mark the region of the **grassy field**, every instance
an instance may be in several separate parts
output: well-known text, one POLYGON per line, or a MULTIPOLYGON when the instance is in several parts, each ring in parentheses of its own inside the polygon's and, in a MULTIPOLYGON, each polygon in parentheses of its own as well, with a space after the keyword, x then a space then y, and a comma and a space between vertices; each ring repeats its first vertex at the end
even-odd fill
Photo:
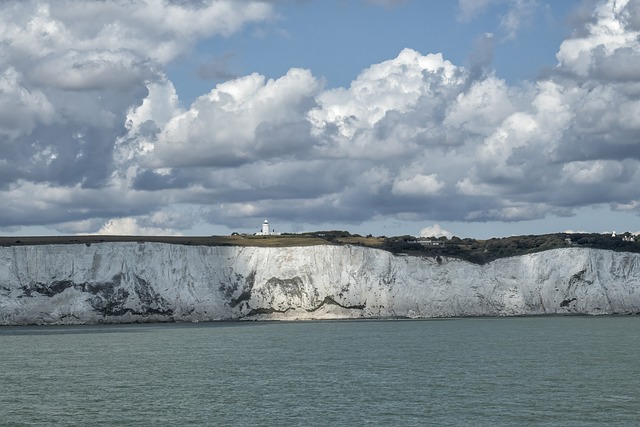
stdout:
POLYGON ((0 246, 38 245, 59 244, 88 244, 110 242, 153 242, 188 245, 213 246, 241 246, 274 247, 311 246, 315 245, 332 244, 326 239, 308 235, 260 236, 245 236, 241 235, 227 236, 124 236, 102 235, 77 235, 75 236, 36 236, 14 237, 0 237, 0 246))
POLYGON ((385 238, 381 237, 371 237, 351 236, 346 237, 336 237, 334 240, 336 243, 348 245, 358 245, 370 247, 379 248, 384 244, 385 238))

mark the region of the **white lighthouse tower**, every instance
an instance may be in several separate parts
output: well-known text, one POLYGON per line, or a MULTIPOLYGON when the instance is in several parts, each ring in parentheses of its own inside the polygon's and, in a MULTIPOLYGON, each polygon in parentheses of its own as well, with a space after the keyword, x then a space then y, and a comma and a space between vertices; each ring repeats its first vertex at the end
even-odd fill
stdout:
POLYGON ((269 223, 267 219, 265 219, 262 226, 262 235, 270 235, 270 230, 269 223))

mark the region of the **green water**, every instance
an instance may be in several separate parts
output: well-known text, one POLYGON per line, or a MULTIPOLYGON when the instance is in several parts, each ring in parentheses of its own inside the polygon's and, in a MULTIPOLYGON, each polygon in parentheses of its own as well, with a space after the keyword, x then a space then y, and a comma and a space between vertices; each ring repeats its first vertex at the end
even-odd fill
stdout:
POLYGON ((277 323, 227 323, 56 327, 0 327, 0 425, 137 425, 212 425, 317 426, 336 425, 401 426, 424 425, 640 425, 640 317, 610 317, 487 318, 416 321, 344 321, 277 323))

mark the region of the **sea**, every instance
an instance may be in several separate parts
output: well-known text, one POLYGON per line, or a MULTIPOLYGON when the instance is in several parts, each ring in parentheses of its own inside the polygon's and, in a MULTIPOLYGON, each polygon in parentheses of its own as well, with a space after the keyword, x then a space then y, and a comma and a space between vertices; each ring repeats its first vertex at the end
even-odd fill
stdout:
POLYGON ((218 323, 0 327, 0 426, 493 426, 640 426, 640 316, 604 316, 600 317, 549 317, 471 318, 431 320, 306 321, 298 322, 222 322, 218 323))

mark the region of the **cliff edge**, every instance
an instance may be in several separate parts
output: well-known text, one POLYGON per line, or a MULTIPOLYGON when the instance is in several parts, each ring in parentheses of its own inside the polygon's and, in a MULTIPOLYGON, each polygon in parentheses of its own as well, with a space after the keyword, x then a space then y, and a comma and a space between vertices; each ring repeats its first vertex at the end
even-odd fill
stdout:
POLYGON ((203 321, 249 319, 310 319, 406 317, 413 318, 558 314, 634 314, 640 312, 640 254, 572 247, 501 259, 482 265, 445 257, 428 258, 397 255, 381 250, 358 246, 254 247, 224 246, 191 246, 152 242, 107 242, 91 244, 0 246, 0 325, 106 323, 167 321, 203 321))

